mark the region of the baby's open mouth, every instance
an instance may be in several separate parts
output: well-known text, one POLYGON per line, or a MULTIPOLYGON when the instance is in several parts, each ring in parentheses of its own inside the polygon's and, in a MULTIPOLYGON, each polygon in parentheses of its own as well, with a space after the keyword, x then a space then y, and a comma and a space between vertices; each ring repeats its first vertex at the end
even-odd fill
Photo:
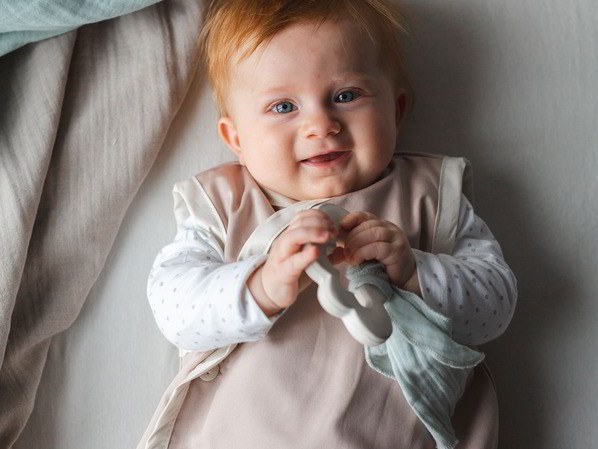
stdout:
POLYGON ((334 151, 329 153, 323 154, 306 159, 305 159, 301 162, 317 163, 321 163, 331 161, 337 159, 342 156, 350 152, 346 151, 334 151))

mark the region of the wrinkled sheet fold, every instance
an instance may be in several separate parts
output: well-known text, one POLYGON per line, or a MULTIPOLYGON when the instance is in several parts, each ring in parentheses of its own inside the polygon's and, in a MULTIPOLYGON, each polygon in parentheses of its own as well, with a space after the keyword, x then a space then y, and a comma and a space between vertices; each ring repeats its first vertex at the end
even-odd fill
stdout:
POLYGON ((0 448, 12 448, 30 415, 52 337, 69 327, 77 317, 86 298, 102 269, 127 209, 158 154, 167 131, 193 79, 198 59, 197 44, 200 16, 199 2, 172 0, 111 20, 92 24, 53 38, 30 44, 0 58, 0 251, 0 448))

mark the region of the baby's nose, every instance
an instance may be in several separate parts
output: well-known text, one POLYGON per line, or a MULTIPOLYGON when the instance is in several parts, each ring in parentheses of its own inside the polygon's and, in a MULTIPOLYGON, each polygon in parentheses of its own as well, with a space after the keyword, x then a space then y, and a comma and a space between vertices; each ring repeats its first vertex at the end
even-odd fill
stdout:
POLYGON ((341 125, 339 121, 329 113, 327 111, 319 110, 319 111, 312 113, 307 119, 304 125, 304 134, 306 138, 324 138, 330 135, 335 135, 339 133, 341 129, 341 125))

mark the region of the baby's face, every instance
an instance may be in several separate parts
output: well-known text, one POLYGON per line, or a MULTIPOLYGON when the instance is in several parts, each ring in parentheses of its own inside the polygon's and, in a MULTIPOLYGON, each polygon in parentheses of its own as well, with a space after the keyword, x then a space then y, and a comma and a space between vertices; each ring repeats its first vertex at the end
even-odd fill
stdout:
POLYGON ((361 33, 356 25, 347 20, 339 23, 326 22, 319 27, 309 24, 292 25, 274 36, 269 44, 260 46, 250 57, 232 66, 231 83, 227 98, 229 116, 219 121, 219 134, 239 158, 259 184, 293 199, 301 200, 337 196, 366 187, 377 179, 391 160, 395 149, 398 127, 405 103, 403 91, 396 89, 388 74, 382 70, 378 47, 361 33))

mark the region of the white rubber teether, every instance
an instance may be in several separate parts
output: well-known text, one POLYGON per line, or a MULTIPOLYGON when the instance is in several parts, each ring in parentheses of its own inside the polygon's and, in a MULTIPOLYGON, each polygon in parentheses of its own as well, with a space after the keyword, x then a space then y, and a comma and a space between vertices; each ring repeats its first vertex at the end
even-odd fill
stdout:
MULTIPOLYGON (((332 240, 324 244, 318 245, 321 249, 319 258, 306 268, 307 275, 318 284, 317 296, 321 305, 326 312, 342 320, 349 333, 358 341, 364 345, 369 346, 378 345, 384 342, 392 334, 392 323, 384 307, 384 303, 387 299, 383 293, 376 287, 368 284, 362 286, 355 291, 355 295, 343 287, 340 282, 340 273, 329 261, 328 254, 332 252, 336 246, 336 241, 332 240)), ((350 212, 339 206, 326 203, 316 208, 325 212, 331 219, 337 227, 344 216, 350 212)))

